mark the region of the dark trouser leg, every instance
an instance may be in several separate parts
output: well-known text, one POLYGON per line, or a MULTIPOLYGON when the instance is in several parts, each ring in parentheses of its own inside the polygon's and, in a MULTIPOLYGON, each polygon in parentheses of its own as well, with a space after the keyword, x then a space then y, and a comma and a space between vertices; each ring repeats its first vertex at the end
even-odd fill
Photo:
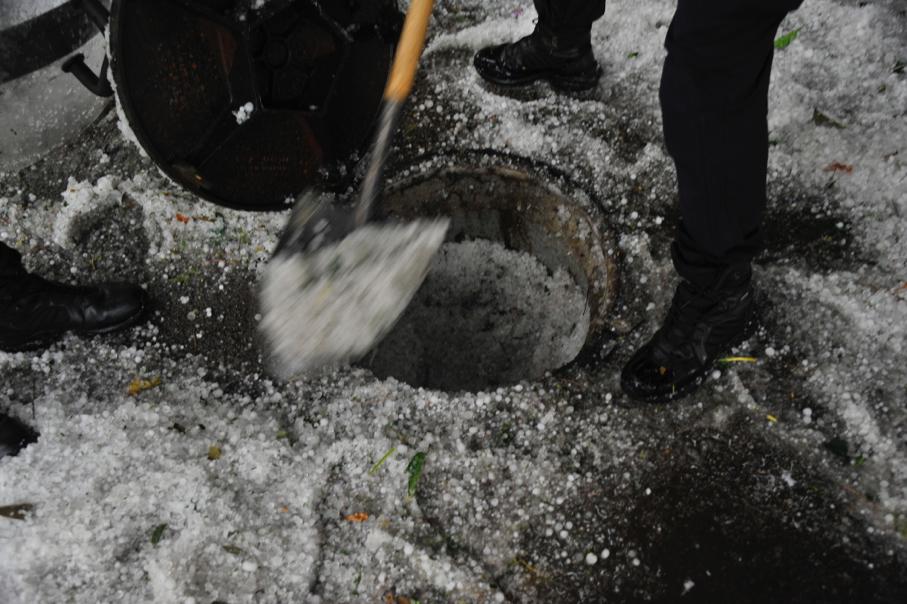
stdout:
POLYGON ((571 48, 589 47, 591 24, 605 13, 606 0, 533 0, 538 14, 538 28, 555 39, 557 47, 571 48))
POLYGON ((798 7, 803 0, 680 0, 666 39, 667 57, 663 71, 660 94, 666 144, 677 168, 681 224, 672 249, 675 266, 681 276, 702 288, 710 286, 726 267, 747 265, 762 247, 760 226, 764 208, 768 145, 767 122, 767 98, 776 32, 786 13, 798 7))
POLYGON ((0 278, 19 275, 23 272, 20 253, 0 242, 0 278))

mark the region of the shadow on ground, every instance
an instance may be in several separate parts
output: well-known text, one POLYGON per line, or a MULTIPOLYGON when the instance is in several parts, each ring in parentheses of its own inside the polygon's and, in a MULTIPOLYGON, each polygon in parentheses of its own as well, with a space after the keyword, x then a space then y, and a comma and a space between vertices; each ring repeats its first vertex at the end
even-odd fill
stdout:
POLYGON ((875 533, 843 491, 800 456, 751 429, 751 421, 740 416, 726 430, 688 429, 665 441, 659 453, 649 461, 636 489, 613 493, 605 476, 589 485, 566 515, 578 519, 573 530, 580 541, 621 544, 611 548, 609 558, 590 565, 560 563, 543 534, 531 532, 527 543, 537 575, 534 581, 541 601, 677 602, 683 596, 683 602, 902 602, 907 592, 907 553, 902 544, 875 533), (605 510, 626 509, 619 517, 605 517, 605 510))

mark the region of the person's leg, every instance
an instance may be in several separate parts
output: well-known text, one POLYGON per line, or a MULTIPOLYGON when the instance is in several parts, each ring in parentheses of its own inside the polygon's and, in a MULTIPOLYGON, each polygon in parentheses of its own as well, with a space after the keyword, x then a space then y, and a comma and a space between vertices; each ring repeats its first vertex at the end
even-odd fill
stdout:
POLYGON ((535 0, 534 4, 538 15, 536 29, 544 32, 553 38, 555 47, 572 48, 589 47, 591 43, 590 38, 592 23, 604 15, 606 4, 605 0, 591 0, 587 1, 579 0, 558 1, 552 0, 535 0))
POLYGON ((496 45, 481 49, 474 58, 474 66, 481 77, 487 81, 501 86, 517 86, 529 84, 541 80, 547 81, 558 90, 580 91, 594 88, 602 74, 591 48, 591 27, 593 22, 605 13, 605 0, 555 2, 551 0, 534 0, 539 17, 533 33, 513 43, 496 45))
POLYGON ((765 205, 768 146, 767 99, 775 38, 779 24, 788 11, 795 9, 803 0, 680 0, 666 39, 667 56, 664 67, 660 93, 666 146, 675 163, 678 179, 681 222, 672 251, 677 270, 682 277, 703 288, 711 285, 728 266, 746 266, 761 249, 761 219, 765 205))
POLYGON ((752 319, 751 262, 761 246, 760 225, 765 204, 765 186, 768 146, 767 123, 767 97, 776 32, 786 13, 798 7, 802 0, 680 0, 666 39, 667 53, 660 91, 666 145, 675 163, 678 180, 681 221, 672 251, 675 267, 682 278, 663 326, 625 365, 621 380, 624 391, 637 400, 660 401, 673 400, 695 389, 716 359, 744 337, 752 319))

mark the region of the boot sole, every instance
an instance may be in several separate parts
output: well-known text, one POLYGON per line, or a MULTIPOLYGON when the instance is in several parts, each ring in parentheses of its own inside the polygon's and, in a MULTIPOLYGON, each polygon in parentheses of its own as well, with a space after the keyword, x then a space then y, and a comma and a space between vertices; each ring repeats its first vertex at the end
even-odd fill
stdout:
POLYGON ((556 90, 567 92, 586 92, 594 89, 598 84, 600 76, 596 77, 594 81, 588 80, 581 80, 562 76, 555 74, 542 74, 516 79, 508 80, 490 77, 479 72, 480 77, 487 82, 499 86, 506 88, 515 88, 524 87, 539 82, 546 82, 556 90))
POLYGON ((708 360, 701 371, 695 373, 690 381, 676 387, 669 392, 659 392, 648 394, 636 392, 621 379, 621 387, 624 393, 632 400, 637 402, 655 404, 666 404, 688 396, 697 390, 705 380, 706 376, 713 368, 718 359, 724 357, 726 352, 750 338, 756 332, 757 322, 755 317, 748 321, 739 336, 726 345, 725 351, 708 360))
POLYGON ((78 329, 38 333, 24 340, 12 341, 7 341, 0 339, 0 351, 13 353, 20 352, 29 352, 44 349, 58 341, 67 333, 74 333, 81 336, 89 337, 107 334, 128 328, 141 322, 147 312, 149 304, 147 297, 143 297, 142 305, 136 313, 120 322, 103 328, 82 330, 78 329))

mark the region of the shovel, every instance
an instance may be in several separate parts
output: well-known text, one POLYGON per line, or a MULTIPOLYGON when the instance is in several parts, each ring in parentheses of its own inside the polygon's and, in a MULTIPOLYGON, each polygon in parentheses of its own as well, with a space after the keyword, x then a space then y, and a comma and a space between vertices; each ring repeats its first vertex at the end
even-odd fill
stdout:
POLYGON ((299 196, 275 252, 264 271, 259 294, 262 318, 259 326, 271 369, 277 376, 286 379, 326 366, 354 360, 367 352, 391 329, 424 280, 434 255, 444 240, 448 219, 419 220, 403 224, 368 222, 383 182, 383 169, 404 101, 411 90, 432 7, 432 0, 411 0, 383 97, 379 121, 359 198, 352 207, 338 207, 311 190, 299 196))

